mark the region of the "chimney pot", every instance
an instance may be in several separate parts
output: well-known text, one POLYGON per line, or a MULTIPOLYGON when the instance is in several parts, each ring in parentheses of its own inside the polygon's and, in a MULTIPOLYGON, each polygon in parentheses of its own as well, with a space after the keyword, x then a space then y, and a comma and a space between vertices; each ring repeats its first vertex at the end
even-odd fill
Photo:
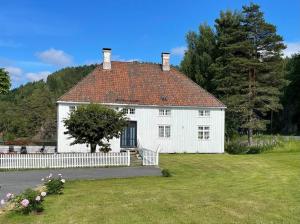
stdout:
POLYGON ((163 52, 162 55, 162 70, 165 71, 170 71, 170 53, 163 52))
POLYGON ((111 68, 111 48, 104 48, 102 49, 103 55, 103 69, 106 70, 110 70, 111 68))

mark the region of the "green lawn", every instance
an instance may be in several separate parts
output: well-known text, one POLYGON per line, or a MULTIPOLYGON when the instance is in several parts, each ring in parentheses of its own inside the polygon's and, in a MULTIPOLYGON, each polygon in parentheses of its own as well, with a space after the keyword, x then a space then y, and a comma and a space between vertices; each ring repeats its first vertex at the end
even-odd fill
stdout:
POLYGON ((292 142, 274 151, 258 155, 206 155, 194 154, 162 155, 160 167, 171 169, 174 176, 170 178, 158 177, 152 177, 90 181, 76 181, 67 183, 64 195, 48 197, 45 203, 45 212, 40 215, 23 216, 11 212, 0 217, 0 223, 119 223, 227 223, 300 223, 300 142, 292 142))

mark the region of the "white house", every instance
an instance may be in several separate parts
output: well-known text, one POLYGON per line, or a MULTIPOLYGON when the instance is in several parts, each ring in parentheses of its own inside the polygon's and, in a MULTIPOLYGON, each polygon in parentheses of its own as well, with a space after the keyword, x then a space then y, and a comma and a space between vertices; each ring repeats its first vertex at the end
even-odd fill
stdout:
POLYGON ((70 111, 75 110, 78 105, 93 103, 101 103, 117 109, 124 109, 129 119, 128 127, 124 129, 120 138, 111 140, 111 147, 113 152, 118 152, 123 149, 144 148, 156 151, 159 147, 161 153, 224 153, 224 133, 225 105, 176 69, 170 66, 170 53, 162 53, 162 64, 135 62, 123 62, 111 61, 111 49, 103 48, 103 63, 71 89, 58 100, 58 152, 89 152, 90 148, 86 145, 69 145, 73 140, 64 134, 65 130, 63 120, 69 116, 70 111))

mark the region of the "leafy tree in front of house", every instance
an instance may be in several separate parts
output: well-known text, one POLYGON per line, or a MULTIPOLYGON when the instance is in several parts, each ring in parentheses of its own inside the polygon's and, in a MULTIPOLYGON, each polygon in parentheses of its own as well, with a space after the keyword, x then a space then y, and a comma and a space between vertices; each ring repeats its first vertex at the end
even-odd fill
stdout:
POLYGON ((0 68, 0 94, 3 94, 8 92, 11 85, 10 82, 10 78, 8 74, 9 73, 4 70, 5 69, 0 68))
POLYGON ((75 138, 71 145, 78 144, 89 144, 91 149, 91 153, 94 153, 98 144, 100 146, 102 151, 107 151, 107 145, 112 138, 120 136, 121 132, 127 124, 127 120, 123 112, 119 112, 115 110, 105 106, 97 104, 88 104, 90 105, 81 106, 76 110, 70 114, 69 118, 64 120, 64 124, 67 130, 65 133, 66 134, 70 135, 70 138, 75 138))

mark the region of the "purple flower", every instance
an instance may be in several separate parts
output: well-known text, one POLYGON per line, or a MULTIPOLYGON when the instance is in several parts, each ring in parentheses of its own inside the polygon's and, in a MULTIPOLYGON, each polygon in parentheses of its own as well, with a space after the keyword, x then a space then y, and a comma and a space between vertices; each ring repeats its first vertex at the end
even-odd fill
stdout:
POLYGON ((20 203, 23 207, 27 207, 29 204, 29 200, 27 199, 23 199, 20 203))

